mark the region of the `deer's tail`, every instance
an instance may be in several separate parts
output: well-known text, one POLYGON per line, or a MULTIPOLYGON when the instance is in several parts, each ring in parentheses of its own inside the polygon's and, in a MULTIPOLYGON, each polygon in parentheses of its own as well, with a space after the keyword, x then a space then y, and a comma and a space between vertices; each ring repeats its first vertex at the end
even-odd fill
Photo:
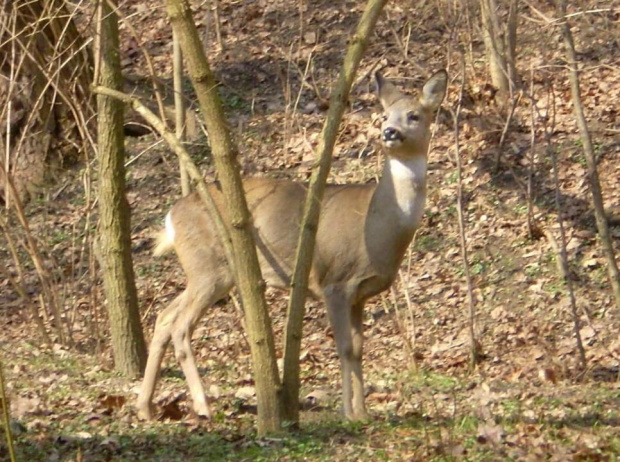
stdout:
POLYGON ((174 245, 174 236, 175 232, 173 227, 170 213, 167 213, 165 220, 165 229, 161 230, 155 237, 156 243, 153 252, 153 254, 155 257, 164 255, 168 253, 173 249, 174 245))

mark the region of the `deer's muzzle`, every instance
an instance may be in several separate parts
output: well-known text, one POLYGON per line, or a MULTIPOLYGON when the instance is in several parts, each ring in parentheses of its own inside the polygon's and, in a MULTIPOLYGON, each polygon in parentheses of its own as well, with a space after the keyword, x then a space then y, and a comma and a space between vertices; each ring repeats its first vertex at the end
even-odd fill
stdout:
POLYGON ((383 141, 387 142, 392 141, 403 141, 403 137, 402 133, 398 130, 392 127, 388 127, 384 129, 382 133, 382 137, 383 141))

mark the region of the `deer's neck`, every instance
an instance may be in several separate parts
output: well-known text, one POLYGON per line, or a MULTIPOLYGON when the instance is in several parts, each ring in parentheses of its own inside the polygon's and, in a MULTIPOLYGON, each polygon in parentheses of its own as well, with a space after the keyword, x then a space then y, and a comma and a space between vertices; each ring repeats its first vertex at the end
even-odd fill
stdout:
POLYGON ((410 159, 388 158, 385 163, 383 174, 372 201, 385 212, 384 214, 389 215, 391 225, 400 228, 415 230, 419 225, 423 215, 426 196, 427 156, 420 155, 410 159))
POLYGON ((417 228, 421 220, 424 213, 424 204, 426 200, 426 173, 427 163, 426 156, 418 156, 411 159, 404 160, 396 159, 387 159, 386 164, 381 182, 383 187, 393 193, 394 204, 404 226, 409 227, 417 228))
POLYGON ((374 272, 382 275, 388 283, 392 280, 409 245, 415 231, 421 222, 424 210, 426 194, 426 177, 427 165, 426 156, 422 155, 406 160, 387 158, 382 177, 374 192, 366 219, 365 228, 365 248, 374 272))

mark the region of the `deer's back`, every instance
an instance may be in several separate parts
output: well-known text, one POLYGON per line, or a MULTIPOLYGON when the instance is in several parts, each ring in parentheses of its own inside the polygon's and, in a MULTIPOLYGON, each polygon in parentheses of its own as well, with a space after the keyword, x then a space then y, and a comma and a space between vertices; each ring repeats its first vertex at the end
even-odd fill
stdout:
MULTIPOLYGON (((263 178, 251 178, 244 181, 244 187, 255 230, 255 239, 263 276, 269 286, 282 288, 288 287, 295 262, 296 250, 307 189, 306 185, 292 181, 263 178)), ((343 282, 367 263, 364 248, 364 220, 375 185, 328 185, 323 200, 315 249, 315 255, 310 281, 310 290, 319 297, 321 286, 343 282)), ((178 201, 171 211, 172 222, 175 230, 175 249, 186 272, 198 266, 201 271, 221 271, 225 259, 214 225, 196 192, 178 201)), ((218 184, 210 184, 209 189, 227 225, 227 208, 218 184)))
MULTIPOLYGON (((310 279, 310 289, 315 295, 319 295, 321 285, 343 282, 359 267, 366 264, 363 235, 365 218, 374 185, 327 185, 322 204, 314 255, 314 261, 310 279)), ((250 179, 244 183, 255 226, 255 237, 263 274, 268 284, 278 287, 287 287, 294 267, 297 246, 307 189, 306 185, 286 180, 250 179)))

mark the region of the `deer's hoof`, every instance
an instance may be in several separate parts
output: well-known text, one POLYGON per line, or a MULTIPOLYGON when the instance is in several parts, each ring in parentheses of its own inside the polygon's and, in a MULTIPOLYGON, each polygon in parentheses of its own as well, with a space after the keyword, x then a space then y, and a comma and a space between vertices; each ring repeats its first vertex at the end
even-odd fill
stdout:
POLYGON ((140 420, 150 421, 154 419, 154 407, 152 403, 146 403, 144 404, 140 404, 136 405, 137 415, 140 420))
POLYGON ((210 408, 206 402, 202 403, 198 403, 194 404, 194 411, 197 415, 200 418, 210 420, 212 416, 212 414, 210 408))
POLYGON ((372 420, 372 416, 365 409, 360 411, 355 412, 348 416, 347 417, 348 420, 356 422, 367 422, 372 420))

